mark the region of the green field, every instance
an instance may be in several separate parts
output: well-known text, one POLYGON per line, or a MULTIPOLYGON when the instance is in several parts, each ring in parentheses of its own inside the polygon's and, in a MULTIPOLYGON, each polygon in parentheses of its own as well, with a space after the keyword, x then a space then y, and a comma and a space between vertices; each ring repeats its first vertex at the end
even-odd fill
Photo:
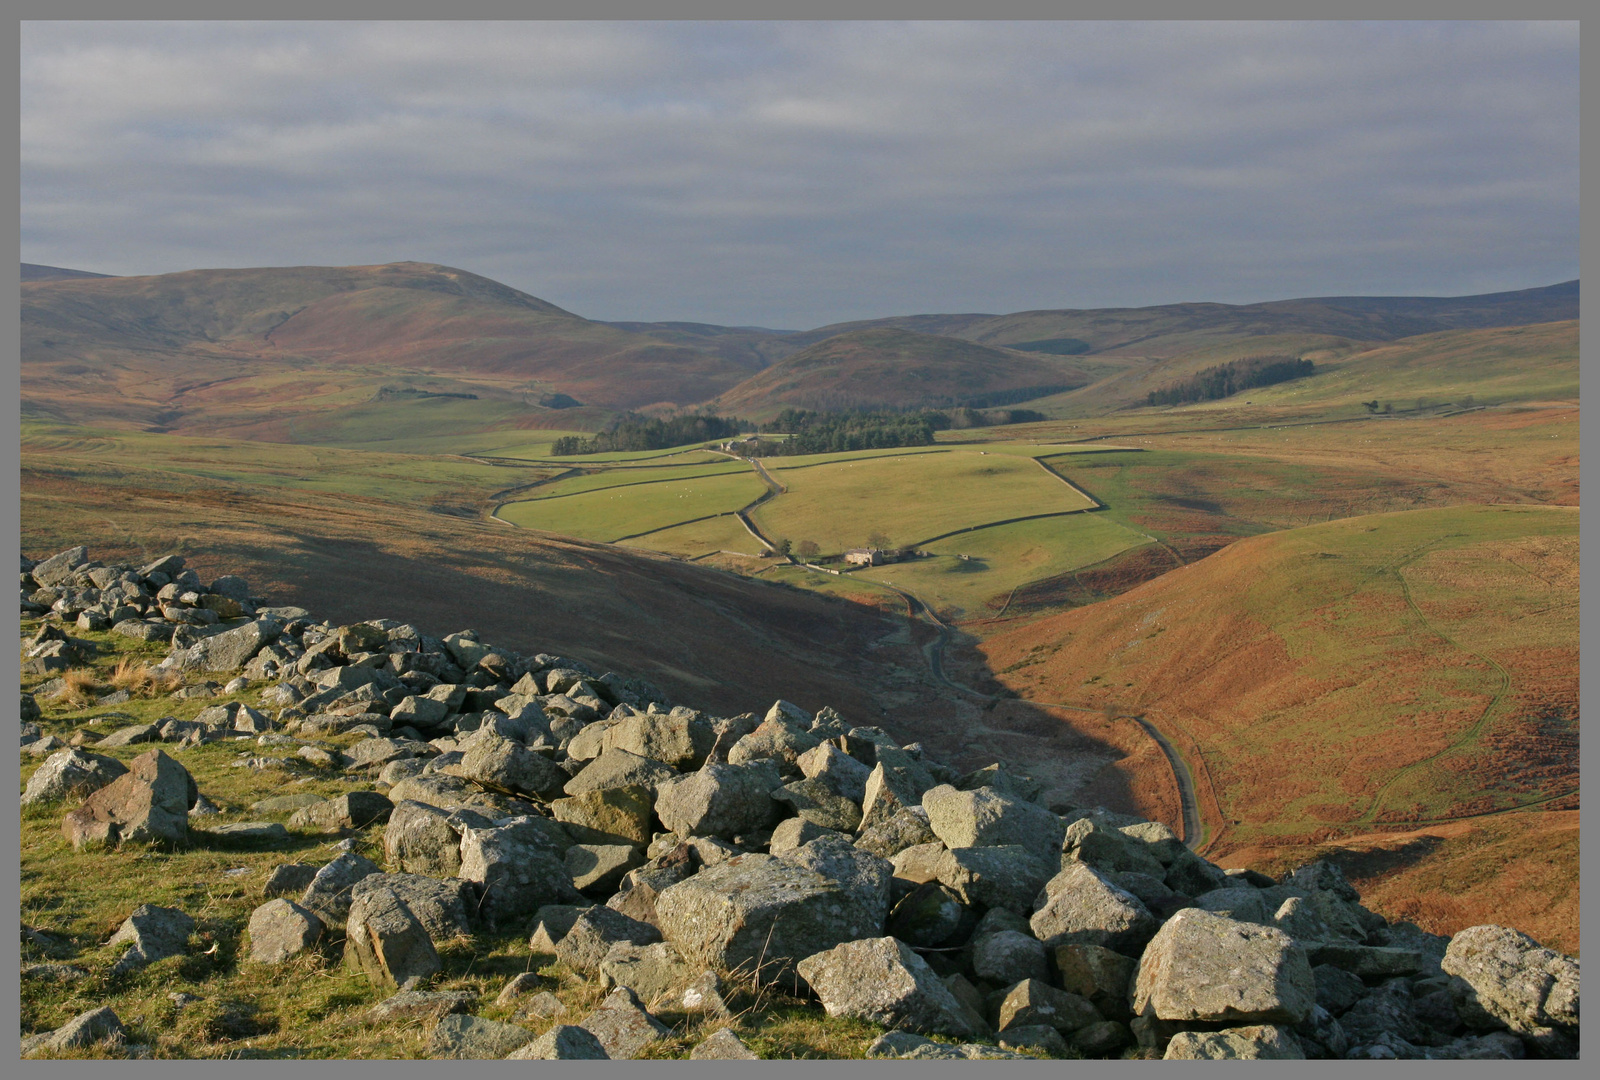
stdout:
POLYGON ((502 507, 499 516, 517 526, 608 542, 739 509, 757 499, 768 489, 752 471, 655 483, 606 487, 558 498, 512 503, 502 507))
POLYGON ((982 618, 1000 611, 1009 592, 1017 587, 1097 563, 1151 540, 1097 512, 1020 522, 974 530, 927 545, 935 557, 855 571, 850 576, 885 581, 908 590, 946 619, 982 618))
POLYGON ((710 464, 687 463, 682 465, 658 467, 620 466, 601 469, 555 480, 526 493, 528 501, 539 501, 606 489, 619 489, 641 485, 702 479, 706 477, 750 472, 748 464, 724 459, 710 464))
POLYGON ((735 515, 727 514, 721 516, 655 531, 625 542, 629 546, 634 546, 695 559, 713 552, 722 551, 758 556, 765 554, 763 547, 739 521, 735 515))
POLYGON ((879 455, 862 460, 842 454, 832 463, 780 470, 776 476, 789 491, 756 510, 751 517, 769 537, 816 541, 824 553, 835 553, 866 544, 870 535, 882 532, 895 546, 917 544, 952 531, 1010 518, 1087 509, 1091 504, 1060 479, 1031 461, 1015 456, 954 449, 946 453, 879 455))

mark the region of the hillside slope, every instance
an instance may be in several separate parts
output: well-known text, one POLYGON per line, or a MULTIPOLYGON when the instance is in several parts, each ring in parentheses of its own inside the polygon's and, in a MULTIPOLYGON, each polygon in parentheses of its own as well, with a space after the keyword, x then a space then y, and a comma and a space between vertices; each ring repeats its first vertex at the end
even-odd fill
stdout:
POLYGON ((738 382, 749 370, 702 350, 667 344, 577 316, 535 297, 470 273, 432 264, 402 263, 381 266, 200 270, 159 276, 29 282, 22 285, 23 403, 63 419, 114 418, 182 430, 193 413, 211 421, 248 398, 272 408, 305 408, 303 389, 279 385, 282 375, 310 370, 374 376, 429 375, 468 380, 534 397, 560 392, 589 405, 626 409, 661 402, 691 403, 708 398, 738 382), (191 398, 193 391, 223 384, 236 388, 229 403, 213 388, 209 400, 191 398))
POLYGON ((982 346, 956 339, 890 328, 850 331, 816 343, 758 373, 722 395, 714 405, 719 411, 755 415, 789 406, 816 409, 937 406, 954 404, 995 405, 1022 401, 1089 382, 1088 374, 1072 363, 982 346))
MULTIPOLYGON (((1365 516, 1249 538, 1113 599, 997 634, 980 646, 993 671, 1025 699, 1104 706, 1142 714, 1163 729, 1192 761, 1213 858, 1240 849, 1280 848, 1288 860, 1330 840, 1536 806, 1554 810, 1576 805, 1578 733, 1578 524, 1576 507, 1465 506, 1365 516)), ((1556 868, 1553 896, 1575 871, 1556 868)))
POLYGON ((1290 334, 1330 336, 1358 341, 1383 341, 1448 330, 1520 325, 1578 319, 1579 281, 1537 288, 1463 297, 1331 297, 1292 299, 1251 304, 1185 303, 1134 308, 1032 310, 1000 315, 945 315, 899 316, 819 328, 794 339, 809 344, 823 336, 853 330, 890 327, 955 337, 988 345, 1094 354, 1112 352, 1151 357, 1169 357, 1227 338, 1290 334))

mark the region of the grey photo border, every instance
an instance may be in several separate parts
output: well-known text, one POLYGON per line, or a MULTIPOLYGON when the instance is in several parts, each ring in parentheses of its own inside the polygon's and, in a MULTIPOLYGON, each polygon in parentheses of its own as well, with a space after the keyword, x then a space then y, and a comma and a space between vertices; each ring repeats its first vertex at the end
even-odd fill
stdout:
MULTIPOLYGON (((12 56, 20 55, 20 25, 25 20, 355 19, 392 20, 581 19, 591 20, 952 19, 1014 20, 1307 19, 1578 20, 1581 6, 1571 0, 1542 0, 1513 4, 1485 0, 1318 3, 1268 3, 1261 0, 1213 0, 1184 4, 1169 0, 1082 0, 1069 4, 1032 0, 990 0, 981 4, 941 0, 812 1, 807 4, 721 0, 550 0, 521 4, 505 0, 462 0, 446 6, 410 0, 279 0, 274 4, 151 0, 120 4, 109 0, 21 0, 8 32, 12 56)), ((754 1068, 763 1076, 972 1076, 998 1067, 961 1062, 763 1062, 754 1068)), ((653 1061, 645 1065, 569 1062, 535 1066, 537 1073, 586 1076, 638 1075, 646 1068, 659 1078, 743 1075, 748 1067, 736 1062, 653 1061)), ((214 1062, 122 1061, 100 1063, 21 1061, 19 1076, 65 1076, 112 1067, 133 1080, 207 1074, 214 1062)), ((1156 1062, 1018 1062, 998 1068, 1016 1078, 1159 1075, 1164 1068, 1156 1062)), ((14 408, 3 415, 6 448, 13 466, 5 471, 3 508, 14 535, 20 536, 20 412, 14 408)), ((1353 1066, 1372 1072, 1499 1078, 1507 1072, 1498 1062, 1398 1062, 1387 1066, 1353 1066)), ((341 1063, 340 1074, 393 1078, 438 1076, 438 1064, 425 1061, 354 1061, 341 1063)), ((1 368, 14 402, 20 401, 20 328, 18 308, 6 308, 1 368)), ((320 1075, 327 1062, 237 1061, 226 1066, 236 1076, 320 1075)), ((1350 1073, 1352 1066, 1331 1060, 1257 1066, 1257 1075, 1332 1076, 1350 1073)), ((488 1061, 452 1064, 478 1076, 527 1076, 527 1065, 488 1061)), ((1186 1077, 1237 1076, 1237 1062, 1194 1062, 1185 1064, 1186 1077)), ((20 915, 20 866, 9 862, 3 868, 7 907, 20 915)), ((1518 1065, 1548 1076, 1582 1075, 1580 1062, 1526 1062, 1518 1065)), ((1585 615, 1581 619, 1580 669, 1596 654, 1585 615)), ((3 986, 11 1015, 20 1015, 20 986, 15 977, 3 986)), ((0 660, 13 683, 20 680, 20 657, 5 650, 0 660)), ((1587 424, 1580 428, 1580 455, 1600 445, 1600 438, 1587 424)), ((20 837, 19 808, 5 804, 7 834, 20 837)), ((1586 773, 1597 757, 1592 739, 1580 749, 1580 768, 1586 773)), ((1583 892, 1589 894, 1595 875, 1591 863, 1580 873, 1583 892)), ((20 199, 19 171, 13 168, 4 184, 20 199)), ((1588 369, 1592 351, 1580 347, 1580 374, 1588 369)), ((1580 712, 1597 696, 1580 688, 1580 712)), ((1590 825, 1587 806, 1579 814, 1583 829, 1590 825)), ((8 227, 20 244, 20 221, 8 227)), ((1582 250, 1598 246, 1587 237, 1582 250)), ((14 78, 11 95, 21 94, 14 78)))

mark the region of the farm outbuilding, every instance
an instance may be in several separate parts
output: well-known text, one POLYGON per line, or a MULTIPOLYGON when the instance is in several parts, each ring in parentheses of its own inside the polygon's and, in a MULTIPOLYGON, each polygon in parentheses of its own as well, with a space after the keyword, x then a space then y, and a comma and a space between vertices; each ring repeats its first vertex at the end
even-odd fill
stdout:
POLYGON ((844 556, 845 562, 850 565, 873 566, 882 565, 887 561, 884 556, 884 552, 876 549, 858 548, 848 550, 844 556))

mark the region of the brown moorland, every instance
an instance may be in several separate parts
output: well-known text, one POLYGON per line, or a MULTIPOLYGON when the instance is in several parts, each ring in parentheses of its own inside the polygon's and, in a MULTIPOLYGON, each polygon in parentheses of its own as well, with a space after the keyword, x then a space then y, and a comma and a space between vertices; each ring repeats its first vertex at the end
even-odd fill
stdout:
MULTIPOLYGON (((1211 858, 1268 843, 1296 862, 1334 838, 1370 833, 1383 824, 1446 822, 1526 807, 1570 808, 1577 793, 1577 514, 1570 507, 1466 506, 1359 517, 1240 540, 1210 557, 1098 604, 992 633, 977 649, 1001 682, 1024 698, 1144 714, 1178 744, 1195 777, 1211 858)), ((1577 867, 1551 871, 1569 886, 1577 867)))

